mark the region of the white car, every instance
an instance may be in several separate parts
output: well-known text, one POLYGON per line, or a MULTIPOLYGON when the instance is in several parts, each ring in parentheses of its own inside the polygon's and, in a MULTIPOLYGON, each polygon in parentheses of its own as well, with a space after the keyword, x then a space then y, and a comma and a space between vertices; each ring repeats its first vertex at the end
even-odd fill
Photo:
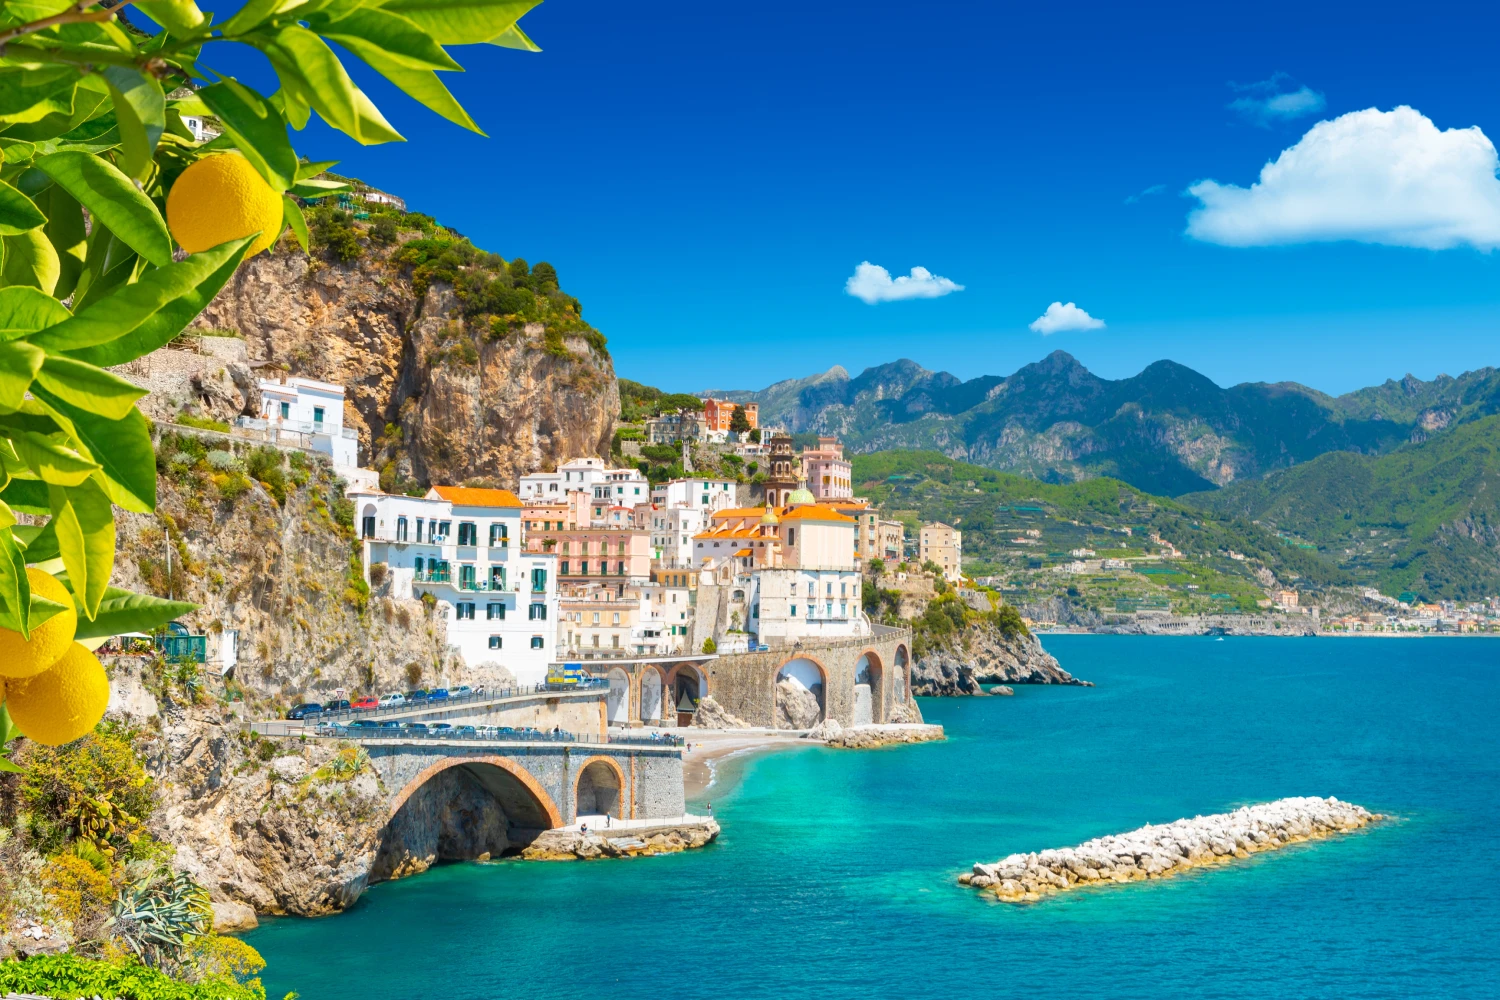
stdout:
POLYGON ((400 693, 390 693, 380 698, 379 703, 379 708, 392 708, 404 706, 407 702, 406 696, 400 693))

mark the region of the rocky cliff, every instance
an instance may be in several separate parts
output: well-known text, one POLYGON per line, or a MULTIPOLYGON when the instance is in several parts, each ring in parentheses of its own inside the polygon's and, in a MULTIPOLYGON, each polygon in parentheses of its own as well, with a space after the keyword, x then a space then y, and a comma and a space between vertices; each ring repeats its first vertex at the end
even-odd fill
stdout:
MULTIPOLYGON (((618 387, 603 338, 570 315, 566 323, 530 322, 514 313, 496 317, 488 306, 436 275, 417 276, 401 250, 421 234, 404 232, 397 243, 384 244, 359 234, 362 255, 346 262, 326 251, 309 257, 286 247, 247 262, 194 323, 197 329, 235 330, 247 343, 250 365, 261 377, 304 376, 346 386, 346 425, 358 429, 360 463, 388 471, 386 485, 477 481, 512 488, 518 476, 578 456, 607 455, 619 407, 618 387)), ((488 273, 477 263, 439 272, 469 287, 472 276, 488 273)), ((220 420, 234 413, 208 412, 220 420)))
POLYGON ((912 664, 911 681, 913 694, 921 696, 983 695, 988 693, 984 685, 1015 684, 1057 684, 1091 686, 1091 682, 1078 680, 1061 668, 1057 660, 1043 649, 1035 635, 1021 634, 1008 637, 989 625, 971 625, 943 642, 932 644, 912 664))

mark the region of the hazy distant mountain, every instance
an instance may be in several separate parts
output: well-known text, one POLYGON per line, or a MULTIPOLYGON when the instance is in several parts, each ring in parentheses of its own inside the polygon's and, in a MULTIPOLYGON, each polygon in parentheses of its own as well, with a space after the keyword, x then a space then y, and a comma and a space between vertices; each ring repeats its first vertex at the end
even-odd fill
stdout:
POLYGON ((1056 483, 1107 474, 1155 494, 1175 495, 1212 488, 1304 462, 1333 450, 1378 455, 1446 428, 1500 410, 1500 374, 1491 368, 1426 382, 1411 376, 1335 398, 1295 383, 1247 383, 1225 388, 1175 361, 1157 361, 1130 379, 1112 380, 1096 377, 1066 352, 1057 351, 1007 377, 985 376, 965 381, 905 359, 869 369, 852 378, 841 366, 808 378, 781 381, 764 390, 718 393, 733 400, 758 402, 763 423, 785 425, 793 431, 835 433, 856 453, 888 449, 935 449, 951 457, 1056 483))

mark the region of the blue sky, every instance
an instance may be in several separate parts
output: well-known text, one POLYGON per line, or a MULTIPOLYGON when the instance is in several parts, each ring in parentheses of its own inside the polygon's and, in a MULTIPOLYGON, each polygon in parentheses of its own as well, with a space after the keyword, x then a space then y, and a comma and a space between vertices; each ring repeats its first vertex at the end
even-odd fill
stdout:
MULTIPOLYGON (((1221 382, 1296 380, 1335 394, 1409 372, 1428 378, 1500 362, 1500 227, 1500 196, 1485 136, 1500 136, 1500 64, 1492 50, 1500 19, 1476 5, 1184 5, 921 3, 628 4, 548 0, 521 22, 544 51, 535 55, 481 46, 455 50, 468 72, 445 79, 490 137, 474 136, 426 112, 368 72, 353 73, 410 142, 364 148, 316 123, 295 138, 300 151, 392 191, 498 254, 550 261, 610 343, 618 374, 673 390, 757 387, 842 364, 852 372, 903 356, 965 377, 1007 373, 1060 347, 1103 376, 1121 377, 1168 356, 1221 382), (1332 124, 1267 200, 1231 191, 1196 239, 1186 234, 1190 211, 1206 203, 1186 190, 1202 180, 1249 188, 1261 169, 1325 119, 1332 124), (916 266, 964 287, 940 296, 868 303, 846 293, 846 282, 866 260, 903 276, 916 266), (1043 334, 1028 328, 1054 303, 1073 303, 1106 326, 1043 334), (1410 118, 1340 116, 1413 107, 1410 118)), ((210 52, 205 62, 255 78, 256 68, 210 52)))

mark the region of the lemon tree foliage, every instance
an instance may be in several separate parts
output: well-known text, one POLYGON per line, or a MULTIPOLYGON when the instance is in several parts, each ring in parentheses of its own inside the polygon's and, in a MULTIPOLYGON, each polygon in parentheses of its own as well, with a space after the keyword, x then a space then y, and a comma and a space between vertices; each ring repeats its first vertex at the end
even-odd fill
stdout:
POLYGON ((306 251, 308 230, 298 201, 343 191, 343 184, 322 175, 332 165, 299 159, 288 133, 306 127, 313 114, 363 144, 402 140, 342 62, 353 55, 424 106, 464 128, 480 131, 437 74, 462 70, 448 46, 482 44, 537 51, 516 23, 538 0, 244 0, 223 20, 199 9, 194 0, 3 0, 0 4, 0 699, 0 747, 17 732, 52 746, 79 738, 97 723, 108 697, 108 679, 90 650, 109 635, 152 627, 190 610, 192 606, 110 587, 116 544, 114 508, 149 513, 156 505, 156 469, 149 424, 135 404, 145 391, 108 370, 168 344, 200 313, 245 258, 268 248, 288 229, 306 251), (246 45, 265 55, 278 79, 268 95, 212 68, 224 45, 246 45), (188 123, 215 125, 207 142, 188 123), (130 24, 120 16, 127 6, 145 16, 130 24))

